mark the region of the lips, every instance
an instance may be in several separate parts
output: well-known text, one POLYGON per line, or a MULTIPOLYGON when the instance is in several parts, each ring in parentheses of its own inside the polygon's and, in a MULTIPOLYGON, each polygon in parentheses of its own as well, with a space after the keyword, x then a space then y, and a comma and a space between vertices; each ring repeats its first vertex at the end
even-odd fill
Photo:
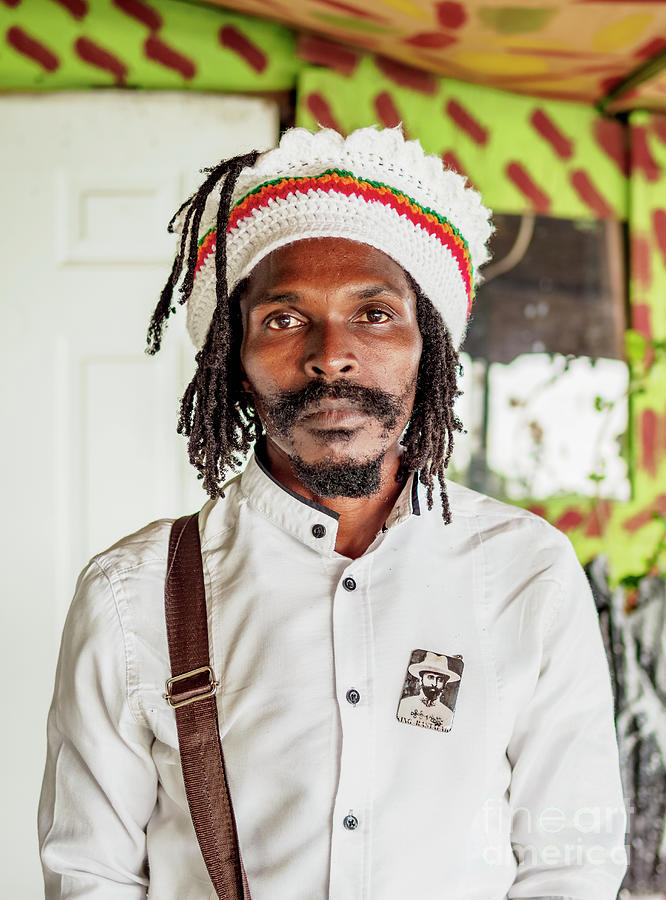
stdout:
POLYGON ((349 400, 343 399, 325 398, 309 406, 308 411, 301 417, 302 421, 311 427, 322 428, 351 428, 358 427, 364 423, 367 418, 367 414, 361 411, 358 407, 351 404, 349 400))

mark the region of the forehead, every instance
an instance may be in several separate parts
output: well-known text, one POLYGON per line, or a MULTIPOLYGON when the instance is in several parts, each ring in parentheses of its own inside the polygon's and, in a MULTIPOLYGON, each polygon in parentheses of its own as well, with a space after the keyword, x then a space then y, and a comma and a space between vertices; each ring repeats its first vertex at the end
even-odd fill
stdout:
POLYGON ((387 287, 406 295, 412 293, 408 278, 402 267, 390 257, 370 245, 345 239, 328 237, 306 239, 288 244, 273 251, 261 260, 252 271, 248 279, 248 294, 264 293, 277 288, 295 290, 311 287, 333 289, 364 283, 383 284, 387 287))

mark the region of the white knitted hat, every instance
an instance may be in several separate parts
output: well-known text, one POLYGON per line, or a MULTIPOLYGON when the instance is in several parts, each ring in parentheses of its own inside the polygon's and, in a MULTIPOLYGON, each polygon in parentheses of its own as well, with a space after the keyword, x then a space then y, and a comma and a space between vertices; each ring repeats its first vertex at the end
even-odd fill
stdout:
MULTIPOLYGON (((371 127, 355 130, 346 139, 331 128, 312 133, 302 127, 286 130, 277 148, 261 154, 253 165, 240 171, 232 195, 226 235, 227 287, 229 293, 270 251, 294 241, 317 237, 339 237, 368 244, 387 254, 408 272, 441 315, 456 348, 462 343, 476 285, 480 280, 479 267, 490 258, 485 244, 493 230, 479 194, 467 186, 464 177, 443 167, 440 157, 425 154, 418 140, 405 140, 399 127, 387 129, 371 127)), ((211 191, 199 227, 197 265, 192 290, 188 299, 187 327, 196 348, 203 346, 216 304, 215 273, 216 218, 221 192, 211 191)), ((175 232, 182 229, 188 206, 183 207, 175 221, 175 232)))

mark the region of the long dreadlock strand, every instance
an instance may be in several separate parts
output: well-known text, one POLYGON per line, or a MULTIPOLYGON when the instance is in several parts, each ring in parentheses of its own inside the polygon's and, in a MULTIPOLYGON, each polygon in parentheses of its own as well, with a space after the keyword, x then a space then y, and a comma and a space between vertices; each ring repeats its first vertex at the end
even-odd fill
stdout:
MULTIPOLYGON (((256 152, 230 161, 221 194, 217 214, 217 233, 215 249, 216 280, 215 284, 216 304, 203 349, 196 355, 197 369, 183 397, 177 431, 188 436, 188 451, 190 460, 197 470, 210 497, 222 494, 220 485, 228 468, 232 468, 249 449, 252 441, 252 434, 246 421, 239 430, 234 414, 242 389, 239 364, 233 374, 229 367, 232 348, 237 361, 240 355, 240 342, 235 347, 231 327, 231 303, 227 287, 226 228, 234 186, 240 171, 246 166, 254 164, 256 152)), ((233 306, 239 307, 239 298, 235 295, 233 306)), ((195 211, 192 228, 196 224, 195 211)), ((188 267, 188 275, 195 267, 188 267)))
MULTIPOLYGON (((182 272, 184 260, 187 252, 187 261, 185 274, 180 290, 179 304, 185 303, 192 292, 197 259, 199 230, 208 197, 220 180, 222 176, 233 171, 233 178, 225 177, 224 190, 230 182, 229 199, 239 173, 244 167, 253 165, 258 155, 257 150, 221 162, 214 167, 203 169, 208 175, 196 192, 182 204, 170 221, 167 230, 173 232, 174 222, 182 211, 187 208, 178 249, 169 277, 162 291, 148 328, 146 352, 152 356, 160 350, 163 331, 169 317, 175 310, 173 303, 173 292, 182 272)), ((226 222, 221 243, 225 243, 226 233, 226 222)))
MULTIPOLYGON (((190 223, 194 207, 190 206, 186 214, 182 232, 174 262, 168 279, 161 292, 159 301, 152 315, 148 330, 146 352, 150 355, 154 355, 160 350, 162 335, 168 318, 175 310, 173 303, 173 292, 181 274, 186 245, 188 240, 190 223)), ((172 232, 175 215, 170 222, 167 230, 172 232)))
POLYGON ((452 407, 460 393, 457 386, 459 359, 441 317, 413 280, 408 278, 416 296, 417 318, 423 344, 412 416, 403 440, 404 449, 399 477, 407 471, 418 470, 420 480, 426 488, 427 504, 430 510, 434 502, 434 479, 438 478, 443 519, 448 525, 451 517, 444 472, 449 463, 454 444, 454 433, 462 430, 462 426, 452 407))

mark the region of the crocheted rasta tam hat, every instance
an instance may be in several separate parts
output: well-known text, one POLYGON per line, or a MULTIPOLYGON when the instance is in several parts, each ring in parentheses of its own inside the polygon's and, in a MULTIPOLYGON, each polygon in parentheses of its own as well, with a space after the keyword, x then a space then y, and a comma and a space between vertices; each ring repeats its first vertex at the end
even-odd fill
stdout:
POLYGON ((490 258, 485 244, 493 230, 479 194, 467 186, 465 177, 444 168, 438 156, 425 154, 418 140, 405 141, 400 128, 380 129, 360 128, 345 138, 330 128, 313 133, 301 127, 287 130, 276 149, 230 159, 211 170, 202 187, 177 211, 168 229, 182 234, 179 251, 149 329, 149 353, 159 349, 163 324, 173 310, 172 295, 187 256, 187 268, 180 289, 179 303, 187 302, 187 328, 197 349, 203 347, 221 292, 228 294, 275 248, 303 239, 321 237, 344 238, 373 246, 401 264, 440 313, 457 350, 463 341, 481 265, 490 258))

